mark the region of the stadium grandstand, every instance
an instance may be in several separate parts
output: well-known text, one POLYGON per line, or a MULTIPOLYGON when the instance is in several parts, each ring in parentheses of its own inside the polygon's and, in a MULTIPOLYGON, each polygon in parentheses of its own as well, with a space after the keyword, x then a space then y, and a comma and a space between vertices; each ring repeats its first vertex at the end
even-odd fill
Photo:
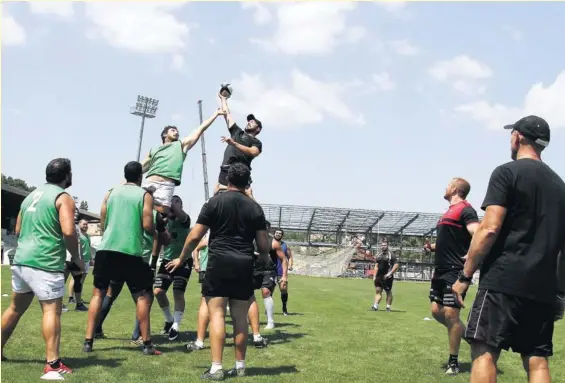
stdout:
MULTIPOLYGON (((1 218, 2 240, 2 264, 9 264, 13 258, 17 244, 17 239, 14 233, 18 214, 21 204, 30 192, 5 184, 1 184, 1 218)), ((89 228, 88 233, 94 236, 100 235, 100 230, 99 225, 100 219, 99 215, 90 212, 82 209, 78 209, 78 219, 85 218, 89 221, 89 228)))
POLYGON ((342 208, 262 204, 267 219, 273 227, 281 228, 285 231, 284 239, 293 248, 294 262, 293 273, 314 276, 372 278, 375 256, 379 249, 381 239, 386 238, 389 243, 389 247, 400 259, 400 267, 395 276, 399 279, 422 281, 430 280, 433 267, 433 253, 428 253, 423 250, 424 241, 428 239, 433 242, 437 223, 442 215, 432 213, 353 209, 342 208))

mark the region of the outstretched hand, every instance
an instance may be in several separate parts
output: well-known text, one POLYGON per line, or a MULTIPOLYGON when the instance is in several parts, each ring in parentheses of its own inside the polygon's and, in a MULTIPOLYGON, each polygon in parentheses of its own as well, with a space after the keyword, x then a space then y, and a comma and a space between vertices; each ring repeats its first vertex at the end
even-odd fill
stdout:
POLYGON ((232 145, 234 144, 234 140, 230 137, 228 137, 222 136, 221 139, 223 143, 227 143, 228 145, 232 145))
POLYGON ((226 115, 227 113, 227 111, 221 108, 218 108, 216 111, 216 115, 218 116, 222 115, 226 115))
POLYGON ((180 257, 169 262, 165 265, 165 269, 170 273, 171 273, 178 269, 181 265, 180 257))

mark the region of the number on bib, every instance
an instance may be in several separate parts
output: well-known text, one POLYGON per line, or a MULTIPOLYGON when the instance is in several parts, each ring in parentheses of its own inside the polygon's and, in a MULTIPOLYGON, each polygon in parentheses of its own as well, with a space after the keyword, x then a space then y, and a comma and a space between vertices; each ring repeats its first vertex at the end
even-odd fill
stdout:
POLYGON ((43 194, 43 192, 37 192, 34 196, 31 204, 26 210, 26 211, 31 212, 35 212, 37 203, 38 203, 41 198, 43 194))

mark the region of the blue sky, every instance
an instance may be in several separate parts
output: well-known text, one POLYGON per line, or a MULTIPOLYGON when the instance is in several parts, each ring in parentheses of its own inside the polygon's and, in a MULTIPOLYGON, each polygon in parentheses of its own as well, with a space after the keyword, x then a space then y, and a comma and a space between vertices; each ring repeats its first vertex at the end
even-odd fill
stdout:
MULTIPOLYGON (((439 212, 447 208, 442 196, 446 183, 455 175, 471 181, 470 203, 480 206, 491 171, 509 158, 509 135, 500 127, 532 112, 546 118, 552 127, 552 141, 543 158, 561 175, 565 175, 565 51, 562 47, 565 34, 565 5, 561 3, 189 3, 3 3, 2 12, 2 172, 35 185, 43 183, 45 164, 54 157, 68 157, 73 161, 74 184, 69 191, 97 212, 106 190, 122 180, 123 165, 136 156, 140 119, 127 113, 139 94, 160 99, 157 117, 146 123, 142 154, 159 143, 159 133, 164 125, 175 123, 183 136, 198 126, 197 100, 202 98, 205 118, 218 107, 217 92, 220 82, 231 82, 235 90, 229 105, 241 125, 249 112, 263 121, 263 154, 253 162, 253 185, 258 201, 265 203, 439 212)), ((177 191, 194 217, 204 200, 200 144, 187 157, 182 184, 177 191)), ((216 183, 224 148, 219 138, 227 132, 223 120, 218 120, 206 133, 210 188, 216 183)))

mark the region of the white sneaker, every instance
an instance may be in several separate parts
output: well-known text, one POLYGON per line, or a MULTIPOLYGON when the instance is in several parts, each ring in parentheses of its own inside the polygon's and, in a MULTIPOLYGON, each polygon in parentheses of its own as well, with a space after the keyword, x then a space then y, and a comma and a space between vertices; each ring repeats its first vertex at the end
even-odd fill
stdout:
POLYGON ((270 322, 270 324, 269 322, 265 328, 265 330, 271 330, 275 328, 275 324, 272 322, 270 322))

